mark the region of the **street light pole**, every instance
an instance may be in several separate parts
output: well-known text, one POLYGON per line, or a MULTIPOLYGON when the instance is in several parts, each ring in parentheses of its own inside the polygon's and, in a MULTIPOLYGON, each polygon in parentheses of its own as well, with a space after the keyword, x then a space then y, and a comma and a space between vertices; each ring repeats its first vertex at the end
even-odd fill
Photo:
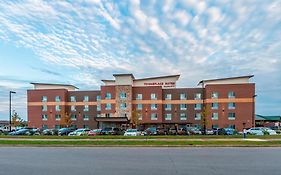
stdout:
POLYGON ((10 113, 9 118, 10 116, 9 121, 9 130, 11 133, 11 127, 12 123, 11 118, 12 120, 11 106, 11 94, 15 94, 17 92, 11 91, 9 91, 9 115, 10 113))

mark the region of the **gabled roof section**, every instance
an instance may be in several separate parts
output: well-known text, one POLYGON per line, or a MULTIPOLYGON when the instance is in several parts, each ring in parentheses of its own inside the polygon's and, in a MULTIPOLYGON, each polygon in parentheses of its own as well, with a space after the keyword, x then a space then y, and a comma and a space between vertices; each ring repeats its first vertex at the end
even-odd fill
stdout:
POLYGON ((114 77, 119 76, 131 76, 133 80, 134 79, 135 79, 134 75, 130 73, 131 74, 113 74, 114 77))
POLYGON ((75 89, 79 89, 79 88, 73 85, 67 84, 63 84, 49 83, 43 83, 31 82, 30 84, 34 85, 37 86, 35 85, 49 86, 61 86, 70 87, 75 89))
POLYGON ((239 80, 245 79, 249 79, 255 76, 253 75, 245 75, 247 76, 243 76, 231 77, 224 78, 212 79, 202 80, 197 84, 199 85, 203 83, 203 84, 216 82, 217 80, 217 82, 222 81, 226 81, 237 80, 241 79, 239 80))

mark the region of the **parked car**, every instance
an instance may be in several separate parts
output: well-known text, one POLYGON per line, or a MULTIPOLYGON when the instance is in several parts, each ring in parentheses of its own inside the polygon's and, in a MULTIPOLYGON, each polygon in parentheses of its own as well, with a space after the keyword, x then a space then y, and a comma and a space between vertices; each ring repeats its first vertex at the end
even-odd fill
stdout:
POLYGON ((167 135, 168 133, 168 129, 164 128, 157 128, 156 131, 157 135, 167 135))
POLYGON ((65 136, 63 135, 67 136, 69 133, 74 131, 74 129, 72 128, 62 128, 58 130, 58 135, 61 136, 65 136))
POLYGON ((91 130, 88 132, 88 136, 91 136, 102 135, 102 129, 93 129, 95 130, 91 130))
POLYGON ((258 135, 264 135, 264 130, 263 132, 262 128, 251 128, 247 130, 247 134, 258 135))
POLYGON ((183 128, 179 128, 177 132, 179 136, 180 135, 190 135, 190 133, 185 127, 183 128))
POLYGON ((136 129, 127 129, 124 134, 124 136, 137 136, 141 135, 141 132, 136 129))
POLYGON ((106 128, 102 129, 102 132, 100 132, 104 135, 121 135, 122 133, 122 131, 118 128, 113 127, 111 128, 106 128))
POLYGON ((177 135, 178 134, 178 130, 177 132, 176 128, 171 128, 168 130, 168 134, 171 135, 177 135))
POLYGON ((262 127, 261 129, 263 130, 264 134, 273 135, 277 135, 277 132, 271 129, 266 127, 262 127))
POLYGON ((90 129, 82 128, 80 129, 78 129, 69 133, 68 136, 84 136, 89 134, 87 133, 91 130, 90 129))
POLYGON ((20 129, 9 133, 8 135, 32 135, 31 131, 29 130, 31 129, 24 128, 22 129, 20 129))
POLYGON ((58 130, 56 129, 46 129, 42 131, 42 135, 58 135, 58 130))
POLYGON ((215 133, 213 129, 206 129, 206 135, 214 135, 215 133))
POLYGON ((187 127, 187 129, 191 135, 201 135, 202 133, 202 132, 199 128, 193 127, 187 127))
POLYGON ((145 135, 157 135, 157 129, 153 127, 149 128, 148 128, 143 132, 144 134, 145 135))
POLYGON ((225 132, 225 135, 234 135, 238 133, 235 129, 231 128, 223 128, 225 132))

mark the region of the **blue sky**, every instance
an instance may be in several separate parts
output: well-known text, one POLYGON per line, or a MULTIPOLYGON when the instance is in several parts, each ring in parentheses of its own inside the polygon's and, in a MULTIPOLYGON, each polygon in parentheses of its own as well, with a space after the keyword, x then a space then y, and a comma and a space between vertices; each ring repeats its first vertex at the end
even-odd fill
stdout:
POLYGON ((111 79, 113 73, 132 73, 137 77, 145 77, 172 74, 182 74, 177 86, 186 87, 195 87, 198 81, 204 79, 254 74, 255 76, 251 81, 256 83, 257 98, 256 109, 257 113, 265 115, 281 115, 281 1, 259 0, 246 1, 242 0, 205 1, 195 0, 162 0, 102 1, 98 0, 50 1, 29 0, 25 1, 10 1, 0 0, 0 119, 8 119, 8 91, 13 90, 17 92, 13 97, 13 107, 22 117, 26 118, 26 90, 32 88, 29 82, 68 83, 73 84, 83 89, 97 89, 101 84, 100 79, 111 79))

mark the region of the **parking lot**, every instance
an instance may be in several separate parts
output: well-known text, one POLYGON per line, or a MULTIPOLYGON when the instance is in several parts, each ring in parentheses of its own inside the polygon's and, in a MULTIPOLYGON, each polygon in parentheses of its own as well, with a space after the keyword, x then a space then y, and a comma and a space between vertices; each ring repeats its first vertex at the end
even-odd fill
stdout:
POLYGON ((179 174, 186 175, 201 174, 216 175, 220 174, 235 175, 239 174, 260 175, 268 174, 273 175, 280 175, 280 166, 281 148, 32 148, 16 148, 2 147, 0 150, 0 162, 1 174, 10 175, 20 174, 23 175, 44 175, 63 174, 74 175, 81 174, 85 175, 90 174, 109 175, 107 174, 125 175, 157 174, 166 175, 179 174))

